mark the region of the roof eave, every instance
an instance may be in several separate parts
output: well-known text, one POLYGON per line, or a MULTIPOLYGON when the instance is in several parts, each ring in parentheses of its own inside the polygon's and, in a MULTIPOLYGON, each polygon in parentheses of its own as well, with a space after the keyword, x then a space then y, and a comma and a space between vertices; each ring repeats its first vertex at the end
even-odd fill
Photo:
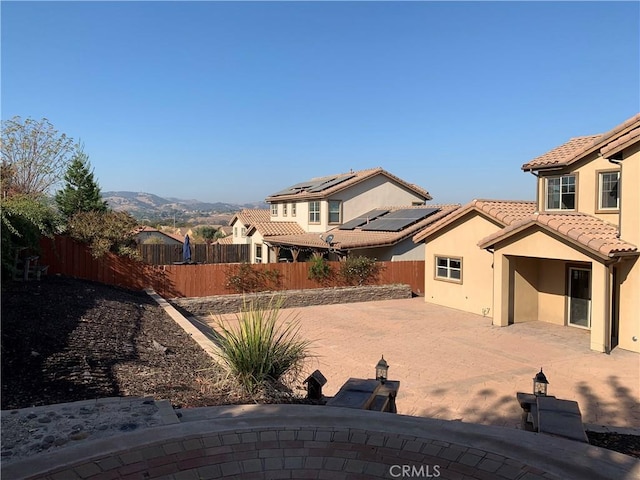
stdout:
POLYGON ((612 259, 612 253, 603 253, 575 240, 574 239, 555 230, 535 220, 531 220, 504 234, 485 242, 482 241, 478 242, 478 248, 485 249, 495 247, 495 245, 512 237, 532 227, 536 226, 542 229, 583 250, 587 251, 591 254, 603 260, 604 261, 612 259))

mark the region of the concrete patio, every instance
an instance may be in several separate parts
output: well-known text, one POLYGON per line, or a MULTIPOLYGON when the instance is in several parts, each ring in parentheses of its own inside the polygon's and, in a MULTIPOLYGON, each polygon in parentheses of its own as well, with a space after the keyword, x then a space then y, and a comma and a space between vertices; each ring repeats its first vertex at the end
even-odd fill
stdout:
MULTIPOLYGON (((349 377, 372 378, 376 364, 383 353, 390 365, 389 378, 402 382, 397 401, 398 413, 496 426, 519 427, 521 410, 515 396, 518 391, 531 392, 533 377, 542 366, 550 383, 549 394, 559 398, 578 401, 585 424, 640 428, 640 355, 617 348, 609 355, 589 350, 589 331, 539 322, 517 324, 507 327, 493 327, 490 318, 426 303, 421 297, 411 299, 307 307, 282 311, 285 318, 299 318, 301 335, 315 341, 313 353, 318 356, 309 363, 309 372, 318 367, 327 378, 324 393, 332 396, 349 377)), ((220 317, 233 322, 234 315, 220 317)))

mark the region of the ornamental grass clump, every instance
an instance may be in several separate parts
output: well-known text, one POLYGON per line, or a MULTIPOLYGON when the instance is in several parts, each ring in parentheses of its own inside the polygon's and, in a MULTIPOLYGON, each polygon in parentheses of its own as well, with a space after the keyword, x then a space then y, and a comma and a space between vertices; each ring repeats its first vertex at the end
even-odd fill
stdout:
POLYGON ((233 326, 222 319, 218 320, 220 356, 222 361, 248 393, 253 394, 262 389, 295 381, 299 376, 305 361, 310 355, 310 341, 299 338, 299 319, 293 315, 279 320, 283 299, 273 297, 267 305, 251 302, 244 304, 240 313, 236 315, 237 325, 233 326))

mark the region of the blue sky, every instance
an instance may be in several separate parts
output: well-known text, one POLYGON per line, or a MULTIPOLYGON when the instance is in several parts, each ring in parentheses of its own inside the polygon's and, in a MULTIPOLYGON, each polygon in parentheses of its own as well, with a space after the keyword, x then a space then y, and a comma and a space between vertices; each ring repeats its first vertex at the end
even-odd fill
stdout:
POLYGON ((82 141, 103 191, 128 190, 202 201, 252 202, 307 178, 379 166, 430 191, 437 202, 466 202, 474 198, 532 199, 534 195, 534 176, 519 170, 522 164, 575 136, 605 132, 640 111, 640 4, 634 2, 49 2, 2 2, 2 117, 48 118, 59 131, 82 141))

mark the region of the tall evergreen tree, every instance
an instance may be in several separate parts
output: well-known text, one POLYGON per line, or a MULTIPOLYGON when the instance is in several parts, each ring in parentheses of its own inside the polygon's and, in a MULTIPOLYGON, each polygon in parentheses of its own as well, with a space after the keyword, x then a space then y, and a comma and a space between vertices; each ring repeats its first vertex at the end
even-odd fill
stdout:
POLYGON ((79 212, 89 212, 93 211, 104 212, 108 210, 107 203, 102 200, 100 189, 91 170, 88 157, 80 146, 74 156, 64 176, 65 185, 63 189, 57 192, 55 198, 56 202, 61 213, 67 218, 79 212))

